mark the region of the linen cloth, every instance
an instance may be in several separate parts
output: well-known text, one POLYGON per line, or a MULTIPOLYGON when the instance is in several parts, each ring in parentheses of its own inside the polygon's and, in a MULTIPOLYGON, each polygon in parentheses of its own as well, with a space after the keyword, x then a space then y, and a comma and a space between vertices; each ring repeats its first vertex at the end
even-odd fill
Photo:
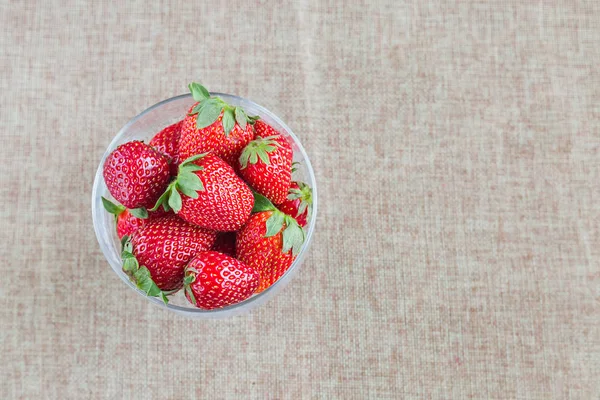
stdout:
POLYGON ((0 6, 2 172, 1 176, 0 397, 4 399, 130 398, 151 399, 223 398, 440 399, 600 399, 600 3, 596 1, 264 1, 223 3, 183 1, 1 1, 0 6), (220 321, 193 321, 156 308, 124 286, 101 254, 92 226, 89 196, 98 162, 109 142, 128 120, 156 102, 185 92, 193 79, 210 89, 250 98, 281 116, 299 136, 311 159, 317 176, 319 203, 317 228, 310 254, 297 277, 275 299, 250 314, 220 321))

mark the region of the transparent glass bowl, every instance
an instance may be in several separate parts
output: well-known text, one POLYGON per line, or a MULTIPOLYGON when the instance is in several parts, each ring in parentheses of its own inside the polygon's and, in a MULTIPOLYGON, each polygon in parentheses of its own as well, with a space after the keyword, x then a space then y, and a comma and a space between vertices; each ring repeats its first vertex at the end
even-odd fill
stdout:
POLYGON ((259 115, 262 119, 288 138, 293 145, 294 153, 294 161, 300 162, 299 168, 294 174, 293 179, 307 183, 313 190, 313 211, 312 216, 306 227, 306 240, 300 252, 290 268, 276 283, 262 292, 240 303, 216 310, 203 310, 193 307, 185 298, 182 290, 170 297, 168 306, 156 298, 147 296, 134 285, 122 270, 120 242, 116 233, 114 217, 103 209, 101 196, 112 198, 104 182, 102 170, 105 159, 118 145, 134 140, 143 140, 148 143, 152 136, 164 128, 182 119, 194 102, 190 94, 174 97, 163 101, 151 107, 132 119, 123 127, 112 141, 103 155, 96 173, 92 194, 92 209, 94 229, 101 249, 115 273, 130 287, 153 304, 185 316, 199 318, 222 318, 245 313, 266 302, 282 289, 300 268, 306 255, 312 239, 316 221, 318 201, 315 177, 310 161, 299 140, 288 126, 269 110, 249 100, 228 94, 212 93, 234 106, 241 106, 250 115, 259 115))

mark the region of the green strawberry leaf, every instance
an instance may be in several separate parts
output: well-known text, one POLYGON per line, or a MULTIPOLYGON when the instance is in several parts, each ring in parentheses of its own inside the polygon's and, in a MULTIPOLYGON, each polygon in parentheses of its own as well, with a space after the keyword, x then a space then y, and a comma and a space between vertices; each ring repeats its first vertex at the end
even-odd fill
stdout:
POLYGON ((283 232, 282 237, 283 241, 282 248, 282 253, 286 253, 291 250, 293 255, 297 255, 300 250, 305 239, 305 235, 303 230, 298 224, 295 219, 291 217, 286 215, 285 218, 286 227, 283 232))
POLYGON ((170 211, 171 208, 169 207, 167 202, 170 195, 171 190, 173 189, 171 185, 172 184, 170 184, 165 191, 159 198, 154 206, 149 210, 152 211, 157 211, 160 207, 162 205, 165 211, 170 211))
POLYGON ((122 245, 122 256, 124 256, 126 252, 127 253, 132 253, 132 247, 131 238, 125 235, 122 239, 121 241, 122 245))
POLYGON ((139 266, 138 262, 136 258, 132 256, 133 257, 124 257, 123 260, 123 268, 122 266, 123 271, 130 275, 134 273, 138 270, 139 266))
POLYGON ((200 153, 202 154, 197 154, 189 157, 182 162, 179 167, 179 169, 183 168, 184 166, 187 167, 192 165, 192 163, 201 158, 207 155, 209 153, 200 153))
POLYGON ((185 273, 184 282, 183 280, 185 294, 188 296, 190 301, 195 305, 196 305, 196 301, 192 288, 189 286, 196 280, 197 274, 197 272, 195 268, 191 268, 187 269, 186 267, 185 273))
POLYGON ((177 190, 181 191, 180 192, 188 197, 195 199, 199 197, 198 192, 195 190, 188 188, 190 187, 184 186, 183 186, 178 183, 176 186, 177 190))
POLYGON ((126 245, 126 248, 123 249, 121 255, 122 259, 124 260, 132 258, 135 258, 131 250, 131 246, 130 245, 126 245))
POLYGON ((204 187, 201 180, 198 175, 192 172, 180 172, 177 177, 177 183, 178 187, 184 187, 190 191, 203 191, 204 187))
POLYGON ((297 171, 300 164, 299 162, 293 162, 292 165, 291 172, 293 173, 297 171))
POLYGON ((144 291, 147 296, 158 297, 162 299, 165 304, 168 304, 168 299, 165 294, 161 291, 152 279, 149 270, 145 266, 141 266, 135 273, 134 271, 134 277, 136 282, 136 286, 143 291, 144 291))
POLYGON ((189 197, 194 198, 198 197, 198 191, 203 191, 204 187, 201 180, 196 172, 205 169, 193 163, 209 153, 202 153, 190 157, 182 162, 179 166, 179 171, 177 177, 169 185, 165 191, 160 197, 151 211, 155 211, 162 205, 165 211, 174 210, 176 214, 182 209, 182 200, 180 192, 189 197))
POLYGON ((271 237, 279 233, 283 227, 284 219, 284 214, 279 211, 274 211, 272 215, 267 219, 266 224, 266 232, 264 237, 271 237))
POLYGON ((193 291, 189 285, 186 285, 184 289, 185 293, 189 298, 189 299, 194 306, 197 304, 193 291))
POLYGON ((161 292, 159 296, 159 297, 163 302, 166 306, 167 305, 169 301, 167 296, 166 296, 165 292, 161 291, 161 292))
POLYGON ((192 109, 190 113, 186 114, 189 116, 197 115, 200 110, 202 105, 201 101, 200 103, 196 104, 192 109))
POLYGON ((129 209, 129 211, 134 217, 142 219, 147 219, 148 217, 148 211, 143 207, 139 207, 141 208, 129 209))
POLYGON ((139 266, 138 262, 133 253, 131 240, 125 236, 122 240, 122 251, 121 255, 123 262, 122 268, 124 272, 131 276, 138 270, 139 266))
POLYGON ((253 151, 255 152, 251 152, 250 155, 249 160, 251 164, 256 164, 258 160, 258 156, 257 151, 253 151))
POLYGON ((206 88, 200 84, 195 82, 193 82, 188 85, 188 87, 195 101, 200 102, 209 98, 211 96, 210 95, 206 88))
POLYGON ((302 235, 300 239, 295 243, 292 249, 292 253, 294 257, 295 256, 299 254, 306 239, 306 233, 303 228, 299 226, 300 231, 302 235))
POLYGON ((191 274, 186 276, 185 275, 184 281, 184 285, 189 285, 195 281, 196 277, 195 275, 191 274))
POLYGON ((258 120, 261 118, 258 116, 247 116, 248 123, 253 124, 258 120))
POLYGON ((204 128, 214 123, 218 118, 220 114, 223 109, 223 103, 217 99, 211 98, 202 102, 197 118, 197 128, 200 129, 204 128))
POLYGON ((233 129, 235 125, 235 119, 233 110, 229 108, 225 108, 224 114, 223 115, 222 124, 226 138, 228 136, 233 129))
POLYGON ((270 161, 269 157, 267 153, 269 151, 268 148, 274 149, 274 147, 272 146, 268 146, 263 149, 262 148, 257 151, 258 156, 262 162, 266 165, 270 165, 270 161))
POLYGON ((125 249, 125 245, 129 242, 129 238, 130 239, 128 235, 124 235, 121 239, 121 250, 123 251, 125 249))
POLYGON ((290 189, 288 193, 287 199, 289 200, 293 200, 298 199, 302 197, 302 192, 298 189, 290 189))
POLYGON ((268 154, 274 152, 280 144, 275 140, 276 136, 271 136, 273 137, 259 138, 252 141, 245 147, 240 155, 239 161, 242 169, 246 169, 248 162, 255 164, 257 163, 259 158, 265 165, 270 165, 270 160, 268 154))
POLYGON ((187 164, 179 167, 179 173, 186 172, 194 172, 199 171, 205 169, 201 166, 199 166, 195 164, 191 163, 192 164, 187 164))
POLYGON ((235 107, 235 119, 240 127, 244 130, 246 129, 247 123, 247 116, 244 110, 240 107, 235 107))
POLYGON ((181 210, 182 206, 182 200, 181 196, 178 191, 174 188, 174 190, 171 190, 168 201, 168 205, 173 209, 175 213, 177 213, 181 210))
POLYGON ((251 149, 248 144, 242 151, 241 155, 240 153, 239 161, 241 169, 245 169, 247 167, 248 161, 250 157, 251 151, 251 149))
POLYGON ((254 199, 254 205, 252 211, 252 213, 254 213, 266 211, 272 211, 276 210, 275 206, 273 205, 271 201, 264 196, 260 194, 257 192, 253 191, 254 199))
POLYGON ((299 216, 303 214, 306 210, 308 206, 308 203, 301 200, 300 205, 298 208, 297 216, 299 216))
POLYGON ((109 200, 102 196, 101 198, 103 205, 107 212, 108 212, 116 216, 120 215, 121 213, 125 211, 125 207, 121 205, 117 205, 113 203, 109 200))

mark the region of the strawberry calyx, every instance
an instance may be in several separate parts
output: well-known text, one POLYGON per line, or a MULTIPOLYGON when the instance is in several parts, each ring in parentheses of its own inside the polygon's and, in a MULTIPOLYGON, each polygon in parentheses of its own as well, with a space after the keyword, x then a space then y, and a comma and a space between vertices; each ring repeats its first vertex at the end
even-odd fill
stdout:
POLYGON ((194 172, 205 169, 193 163, 209 153, 202 153, 190 157, 180 164, 176 178, 170 183, 165 191, 159 198, 154 206, 150 211, 157 211, 162 204, 165 211, 170 211, 171 209, 176 213, 180 211, 182 207, 182 201, 180 192, 191 198, 198 198, 198 191, 204 191, 204 187, 200 178, 194 172))
POLYGON ((304 212, 308 210, 306 219, 309 221, 312 213, 312 189, 306 184, 302 182, 296 182, 298 188, 291 187, 289 191, 287 198, 289 200, 300 200, 300 203, 298 207, 298 211, 296 216, 301 216, 304 212))
POLYGON ((195 268, 191 267, 186 267, 185 271, 185 275, 183 283, 184 285, 184 292, 192 303, 195 305, 197 304, 193 291, 190 285, 195 281, 197 276, 198 272, 195 268))
POLYGON ((260 118, 257 116, 248 116, 244 110, 240 107, 232 106, 219 97, 211 97, 207 89, 199 83, 191 82, 188 86, 194 100, 198 102, 188 115, 197 115, 197 129, 202 129, 214 123, 223 112, 223 117, 221 122, 226 137, 233 129, 236 122, 242 129, 246 129, 247 123, 252 124, 260 118))
MULTIPOLYGON (((106 211, 114 215, 115 219, 127 209, 126 207, 112 203, 111 201, 102 196, 101 195, 102 202, 104 207, 106 211)), ((134 216, 141 219, 148 219, 148 211, 143 207, 139 208, 131 209, 127 210, 134 216)))
POLYGON ((151 275, 147 267, 141 266, 132 252, 132 245, 129 237, 124 236, 122 240, 122 251, 121 255, 123 262, 122 270, 130 277, 131 281, 135 283, 137 288, 145 292, 146 296, 156 297, 160 298, 166 306, 168 303, 167 293, 159 289, 155 282, 152 280, 151 275))
POLYGON ((298 170, 300 163, 301 162, 296 161, 292 163, 291 170, 292 173, 296 172, 298 170))
POLYGON ((254 191, 254 207, 252 212, 261 212, 268 211, 272 212, 271 216, 266 220, 266 227, 265 238, 274 236, 282 232, 282 247, 281 251, 285 254, 291 250, 294 257, 298 254, 306 238, 304 230, 299 225, 295 218, 282 212, 273 205, 269 199, 254 191))
POLYGON ((241 169, 245 169, 250 161, 251 164, 256 164, 259 159, 266 165, 270 165, 270 160, 268 154, 274 152, 278 147, 282 147, 280 143, 275 140, 279 137, 277 136, 271 136, 267 137, 260 137, 250 142, 243 150, 239 158, 241 169))

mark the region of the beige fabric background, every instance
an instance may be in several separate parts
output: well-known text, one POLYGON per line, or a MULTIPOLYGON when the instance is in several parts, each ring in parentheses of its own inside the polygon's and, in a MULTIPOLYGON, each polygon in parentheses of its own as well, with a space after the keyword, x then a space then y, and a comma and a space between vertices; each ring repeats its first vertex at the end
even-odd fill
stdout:
POLYGON ((135 398, 143 399, 234 398, 599 399, 600 388, 600 6, 597 1, 474 1, 250 2, 134 1, 126 2, 2 1, 0 7, 2 173, 1 185, 0 399, 135 398), (282 116, 299 135, 313 161, 319 185, 320 210, 314 244, 302 271, 277 298, 249 315, 221 321, 191 321, 153 307, 119 281, 101 254, 92 227, 89 196, 97 163, 110 140, 130 118, 160 100, 183 93, 189 80, 201 80, 209 89, 247 96, 282 116))

